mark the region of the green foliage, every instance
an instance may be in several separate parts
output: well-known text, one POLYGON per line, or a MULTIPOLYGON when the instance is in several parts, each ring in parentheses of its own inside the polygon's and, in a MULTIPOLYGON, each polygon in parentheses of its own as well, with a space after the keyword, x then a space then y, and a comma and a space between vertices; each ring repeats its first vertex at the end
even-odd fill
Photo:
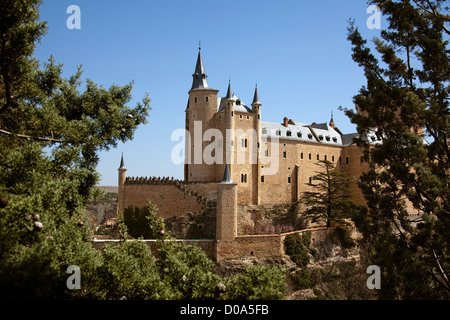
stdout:
POLYGON ((202 299, 210 299, 217 298, 216 286, 221 282, 221 278, 212 272, 214 262, 207 257, 203 250, 197 247, 171 241, 167 242, 160 241, 158 249, 158 266, 160 270, 161 276, 164 281, 174 292, 174 299, 187 299, 191 300, 202 299))
POLYGON ((285 249, 286 254, 290 256, 291 260, 299 266, 303 268, 306 267, 310 260, 309 252, 309 248, 311 240, 311 232, 306 232, 301 235, 297 233, 291 234, 286 236, 284 243, 285 249))
POLYGON ((130 207, 125 209, 123 213, 123 221, 126 226, 128 234, 129 235, 134 238, 142 237, 145 239, 155 239, 163 237, 165 235, 165 231, 164 220, 156 217, 157 211, 157 207, 151 203, 146 207, 142 208, 136 207, 130 207))
POLYGON ((243 272, 225 279, 226 292, 221 297, 222 299, 231 300, 279 300, 284 298, 286 294, 286 272, 283 268, 264 266, 250 266, 243 272))
POLYGON ((355 246, 355 243, 349 234, 348 229, 343 226, 340 226, 336 227, 335 231, 338 237, 340 243, 343 248, 347 249, 355 246))
POLYGON ((109 245, 104 248, 102 256, 102 264, 96 271, 94 280, 98 283, 93 287, 98 290, 93 290, 91 298, 102 299, 111 299, 116 300, 121 298, 132 299, 150 299, 154 300, 163 299, 171 299, 174 295, 170 287, 166 286, 160 277, 158 267, 156 263, 155 258, 148 246, 144 243, 136 241, 127 241, 120 243, 117 247, 114 245, 109 245))
POLYGON ((374 41, 379 60, 368 46, 353 22, 349 25, 348 38, 352 45, 352 59, 363 69, 368 82, 353 99, 361 112, 345 110, 346 114, 357 127, 360 138, 356 140, 357 144, 365 149, 366 157, 370 162, 370 171, 360 176, 360 187, 367 201, 368 215, 364 217, 356 217, 357 226, 363 234, 369 262, 390 271, 383 274, 383 283, 379 296, 384 299, 415 298, 448 299, 450 295, 450 232, 450 187, 449 183, 450 153, 448 146, 450 130, 449 95, 450 89, 449 38, 450 32, 448 28, 449 8, 441 1, 416 0, 412 1, 372 0, 371 4, 378 5, 389 26, 374 41), (422 216, 417 226, 408 219, 405 203, 406 198, 422 216), (366 135, 369 130, 380 139, 380 143, 369 147, 366 135))
POLYGON ((4 0, 0 6, 0 194, 8 203, 0 208, 0 280, 2 297, 39 298, 60 298, 83 295, 83 292, 68 292, 65 282, 68 276, 66 270, 69 265, 79 265, 86 283, 101 262, 101 258, 90 242, 92 229, 84 216, 86 204, 100 194, 96 186, 99 178, 96 168, 99 151, 106 150, 130 139, 139 124, 146 123, 150 101, 147 96, 133 108, 126 105, 131 99, 132 84, 105 89, 88 80, 82 89, 81 69, 67 79, 62 77, 62 67, 51 58, 41 68, 38 61, 32 57, 35 46, 46 32, 46 22, 39 22, 39 0, 4 0))
POLYGON ((291 277, 292 280, 297 289, 306 289, 311 287, 311 280, 307 268, 303 268, 301 269, 296 271, 291 277))

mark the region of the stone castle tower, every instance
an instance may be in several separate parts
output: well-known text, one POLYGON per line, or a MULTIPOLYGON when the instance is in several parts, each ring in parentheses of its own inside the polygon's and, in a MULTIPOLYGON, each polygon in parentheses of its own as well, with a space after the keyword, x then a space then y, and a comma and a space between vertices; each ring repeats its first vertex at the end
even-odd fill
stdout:
POLYGON ((225 164, 228 164, 228 169, 232 180, 247 184, 248 193, 247 198, 253 203, 260 203, 259 186, 260 177, 259 148, 261 140, 261 105, 257 88, 255 88, 253 103, 249 109, 233 92, 231 88, 231 82, 229 82, 226 97, 218 97, 219 90, 210 88, 208 84, 200 48, 199 49, 198 56, 186 110, 186 131, 190 134, 186 142, 184 178, 185 182, 220 182, 225 169, 225 164), (243 157, 244 161, 240 161, 238 156, 243 157), (236 131, 244 135, 235 135, 236 131), (254 132, 254 136, 250 133, 249 129, 254 132), (206 159, 209 155, 213 159, 206 159), (248 160, 252 157, 252 162, 248 160))

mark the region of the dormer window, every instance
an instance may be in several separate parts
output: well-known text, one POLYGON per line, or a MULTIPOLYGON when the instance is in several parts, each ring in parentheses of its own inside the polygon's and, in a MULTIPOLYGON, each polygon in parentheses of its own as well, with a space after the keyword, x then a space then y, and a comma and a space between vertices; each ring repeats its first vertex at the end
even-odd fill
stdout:
POLYGON ((308 138, 311 139, 312 139, 312 134, 308 134, 308 138))
POLYGON ((319 138, 322 142, 324 137, 323 136, 323 135, 320 135, 319 138))
POLYGON ((276 135, 281 136, 281 130, 277 130, 276 135))
POLYGON ((326 139, 328 141, 330 141, 330 136, 327 136, 326 139))
POLYGON ((337 143, 337 138, 335 137, 331 138, 333 139, 333 142, 337 143))
POLYGON ((302 133, 300 132, 297 133, 298 138, 302 138, 302 133))
POLYGON ((291 131, 287 131, 286 135, 289 137, 292 136, 292 132, 291 131))

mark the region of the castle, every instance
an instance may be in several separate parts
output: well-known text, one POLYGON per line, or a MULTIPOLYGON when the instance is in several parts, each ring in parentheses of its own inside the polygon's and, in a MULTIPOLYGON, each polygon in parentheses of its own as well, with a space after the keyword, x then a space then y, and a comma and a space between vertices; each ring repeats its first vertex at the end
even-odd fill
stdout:
MULTIPOLYGON (((185 148, 184 181, 169 178, 127 177, 123 156, 119 168, 118 207, 119 213, 129 206, 144 207, 150 201, 158 206, 158 215, 174 225, 190 225, 182 231, 173 229, 177 238, 205 238, 215 240, 214 248, 210 249, 216 259, 247 254, 271 255, 280 250, 283 235, 245 236, 244 221, 256 220, 248 211, 242 210, 242 206, 272 206, 300 201, 302 193, 309 190, 311 179, 317 169, 317 160, 327 160, 335 164, 338 170, 348 174, 352 199, 357 203, 363 203, 364 199, 357 185, 357 178, 368 169, 368 163, 364 161, 362 149, 353 142, 356 133, 344 134, 336 127, 332 116, 330 122, 306 124, 297 122, 284 116, 279 123, 262 121, 263 108, 256 85, 252 102, 249 107, 233 93, 230 81, 225 97, 219 97, 219 90, 209 87, 200 48, 187 104, 185 126, 186 131, 185 148)), ((372 145, 379 142, 375 136, 369 134, 365 137, 372 145)))

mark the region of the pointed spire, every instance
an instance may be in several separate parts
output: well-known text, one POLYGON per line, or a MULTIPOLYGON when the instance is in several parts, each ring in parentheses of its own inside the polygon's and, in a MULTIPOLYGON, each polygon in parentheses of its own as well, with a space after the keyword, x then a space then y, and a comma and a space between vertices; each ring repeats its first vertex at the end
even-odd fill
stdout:
POLYGON ((122 169, 126 169, 124 165, 123 154, 122 152, 120 167, 119 166, 119 170, 122 169))
POLYGON ((257 87, 257 84, 256 84, 254 96, 253 100, 252 105, 261 105, 261 101, 260 103, 257 87))
POLYGON ((226 102, 228 100, 234 100, 233 95, 231 88, 231 80, 229 80, 229 83, 227 92, 227 96, 225 98, 226 102))
POLYGON ((225 167, 223 179, 220 183, 221 184, 234 184, 234 182, 232 181, 230 173, 228 164, 225 164, 225 167))
POLYGON ((333 111, 331 111, 331 119, 329 125, 330 127, 335 128, 335 125, 333 117, 333 111))
POLYGON ((198 89, 210 89, 210 88, 207 82, 207 76, 204 69, 201 53, 201 47, 199 43, 199 49, 195 72, 193 75, 193 81, 191 90, 198 89))

